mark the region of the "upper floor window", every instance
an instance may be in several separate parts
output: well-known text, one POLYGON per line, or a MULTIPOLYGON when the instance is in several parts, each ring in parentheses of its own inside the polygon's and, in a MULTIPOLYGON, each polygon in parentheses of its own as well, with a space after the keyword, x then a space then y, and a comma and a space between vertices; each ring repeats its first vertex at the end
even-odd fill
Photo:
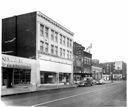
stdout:
POLYGON ((85 57, 84 59, 84 63, 87 64, 87 58, 85 57))
POLYGON ((55 42, 58 43, 58 34, 59 33, 55 32, 55 42))
POLYGON ((63 36, 63 45, 65 45, 65 36, 63 36))
POLYGON ((62 44, 62 35, 60 33, 60 44, 62 44))
POLYGON ((54 45, 51 45, 51 54, 54 54, 54 45))
POLYGON ((72 52, 70 50, 70 60, 72 57, 72 52))
POLYGON ((45 43, 45 52, 48 53, 48 48, 49 44, 47 43, 45 43))
POLYGON ((43 52, 44 52, 44 42, 42 41, 40 41, 40 51, 43 52))
POLYGON ((44 25, 40 24, 40 32, 41 36, 44 36, 44 25))
POLYGON ((70 38, 70 47, 72 47, 72 40, 70 38))
POLYGON ((54 30, 51 30, 51 40, 54 41, 54 30))
POLYGON ((58 48, 59 47, 55 46, 55 55, 58 55, 58 48))
POLYGON ((69 51, 67 49, 67 57, 69 60, 69 51))
POLYGON ((67 38, 67 47, 69 47, 69 38, 67 38))
POLYGON ((60 48, 60 56, 62 56, 62 48, 60 48))
POLYGON ((49 32, 49 28, 47 27, 45 27, 45 34, 46 38, 48 38, 49 32))
POLYGON ((65 57, 65 49, 63 49, 63 57, 65 57))

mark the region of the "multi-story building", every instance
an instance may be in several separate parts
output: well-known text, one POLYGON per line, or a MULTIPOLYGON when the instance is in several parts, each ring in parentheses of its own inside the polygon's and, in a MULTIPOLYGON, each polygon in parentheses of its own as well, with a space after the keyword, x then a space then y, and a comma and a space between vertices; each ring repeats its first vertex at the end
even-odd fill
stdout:
POLYGON ((104 70, 103 74, 105 75, 109 75, 109 80, 113 79, 112 80, 126 79, 126 75, 127 69, 126 70, 127 66, 126 63, 125 63, 122 61, 116 61, 114 62, 110 62, 102 63, 103 67, 104 65, 104 70))
POLYGON ((73 45, 73 54, 74 60, 73 67, 74 81, 77 81, 82 79, 83 67, 83 52, 85 48, 80 44, 76 42, 74 42, 73 45))
POLYGON ((5 81, 7 81, 8 85, 7 86, 9 87, 19 85, 26 85, 26 84, 34 86, 39 86, 43 84, 70 83, 72 83, 73 79, 73 36, 74 34, 69 30, 50 18, 40 12, 33 12, 31 13, 30 13, 19 15, 13 17, 5 18, 2 21, 2 53, 7 55, 2 55, 2 73, 3 85, 6 85, 5 81), (25 67, 25 63, 28 63, 29 66, 25 67), (12 62, 15 62, 12 67, 12 62), (8 59, 8 64, 7 62, 8 59), (22 63, 23 65, 20 64, 22 63))
POLYGON ((112 80, 113 78, 114 64, 114 62, 104 62, 106 63, 101 63, 101 64, 103 67, 103 77, 107 79, 105 80, 112 80))
POLYGON ((88 52, 84 51, 84 53, 83 58, 84 56, 83 61, 83 69, 84 77, 92 77, 92 54, 88 52))
POLYGON ((83 80, 84 78, 92 76, 91 67, 91 62, 92 54, 89 53, 83 50, 86 48, 80 44, 76 42, 74 42, 73 48, 74 46, 73 50, 74 60, 74 81, 83 80))
POLYGON ((92 71, 93 77, 92 75, 93 79, 98 80, 102 79, 103 68, 101 64, 100 65, 99 60, 95 59, 92 59, 92 71))
POLYGON ((113 73, 113 78, 116 79, 126 79, 126 75, 127 71, 126 73, 127 69, 127 64, 125 62, 121 61, 115 61, 115 63, 114 68, 115 66, 113 73))

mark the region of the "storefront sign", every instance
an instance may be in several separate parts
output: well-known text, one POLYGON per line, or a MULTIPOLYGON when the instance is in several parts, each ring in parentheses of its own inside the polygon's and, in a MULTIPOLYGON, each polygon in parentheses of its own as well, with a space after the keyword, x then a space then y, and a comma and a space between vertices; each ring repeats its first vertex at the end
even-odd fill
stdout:
POLYGON ((113 74, 113 78, 117 79, 121 78, 120 79, 122 78, 122 74, 113 74))
POLYGON ((12 62, 19 63, 23 63, 23 62, 20 58, 14 57, 10 56, 12 57, 7 56, 3 55, 5 56, 2 56, 2 62, 12 62))
POLYGON ((8 55, 2 55, 2 67, 13 68, 24 68, 28 69, 26 68, 30 69, 31 67, 31 63, 28 63, 30 62, 24 59, 26 58, 22 58, 8 55))

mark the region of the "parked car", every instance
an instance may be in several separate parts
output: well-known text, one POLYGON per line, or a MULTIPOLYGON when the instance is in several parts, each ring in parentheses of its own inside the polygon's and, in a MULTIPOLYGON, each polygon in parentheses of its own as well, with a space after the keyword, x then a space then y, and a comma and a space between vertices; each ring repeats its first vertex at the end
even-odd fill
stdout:
POLYGON ((93 84, 92 78, 88 78, 85 80, 80 81, 77 85, 78 87, 85 86, 92 86, 93 84))
POLYGON ((77 87, 81 87, 85 86, 86 80, 84 80, 80 81, 78 84, 77 82, 77 87))
POLYGON ((78 81, 74 81, 74 84, 79 84, 80 80, 76 80, 78 81))
POLYGON ((93 85, 97 84, 97 80, 92 79, 94 80, 92 80, 93 84, 93 85))
POLYGON ((104 84, 105 84, 105 83, 104 79, 101 79, 97 81, 97 84, 101 85, 104 84))

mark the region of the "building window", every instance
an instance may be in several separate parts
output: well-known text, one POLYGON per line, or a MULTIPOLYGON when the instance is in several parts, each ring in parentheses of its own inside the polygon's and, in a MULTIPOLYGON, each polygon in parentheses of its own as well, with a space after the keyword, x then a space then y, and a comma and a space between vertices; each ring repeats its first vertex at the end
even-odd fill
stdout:
POLYGON ((67 47, 69 47, 69 38, 67 38, 67 47))
POLYGON ((60 44, 62 44, 62 35, 60 33, 60 44))
POLYGON ((49 34, 49 32, 48 34, 49 28, 47 27, 45 27, 45 35, 47 39, 49 34))
POLYGON ((51 54, 54 54, 54 45, 51 45, 51 54))
POLYGON ((72 57, 72 52, 70 50, 70 60, 72 57))
POLYGON ((44 42, 42 41, 40 41, 40 49, 41 53, 44 52, 44 42))
POLYGON ((87 58, 85 58, 85 64, 87 64, 87 58))
POLYGON ((40 24, 40 32, 41 36, 44 36, 44 25, 40 24))
POLYGON ((63 36, 63 45, 65 45, 65 36, 63 36))
POLYGON ((65 57, 65 49, 63 49, 63 57, 65 57))
POLYGON ((19 69, 14 69, 14 84, 30 84, 30 71, 32 70, 19 69))
POLYGON ((72 40, 70 38, 70 47, 72 47, 72 40))
POLYGON ((54 41, 54 30, 51 30, 51 40, 54 41))
POLYGON ((67 57, 69 60, 69 51, 67 49, 67 57))
POLYGON ((88 64, 88 59, 86 57, 86 64, 88 64))
POLYGON ((45 43, 45 52, 48 53, 48 43, 45 43))
POLYGON ((88 60, 89 66, 91 64, 91 60, 89 58, 88 60))
POLYGON ((58 48, 59 47, 55 46, 55 55, 58 55, 58 48))
POLYGON ((55 32, 55 42, 58 43, 58 34, 59 33, 55 32))
POLYGON ((60 48, 60 56, 62 56, 62 48, 60 48))

